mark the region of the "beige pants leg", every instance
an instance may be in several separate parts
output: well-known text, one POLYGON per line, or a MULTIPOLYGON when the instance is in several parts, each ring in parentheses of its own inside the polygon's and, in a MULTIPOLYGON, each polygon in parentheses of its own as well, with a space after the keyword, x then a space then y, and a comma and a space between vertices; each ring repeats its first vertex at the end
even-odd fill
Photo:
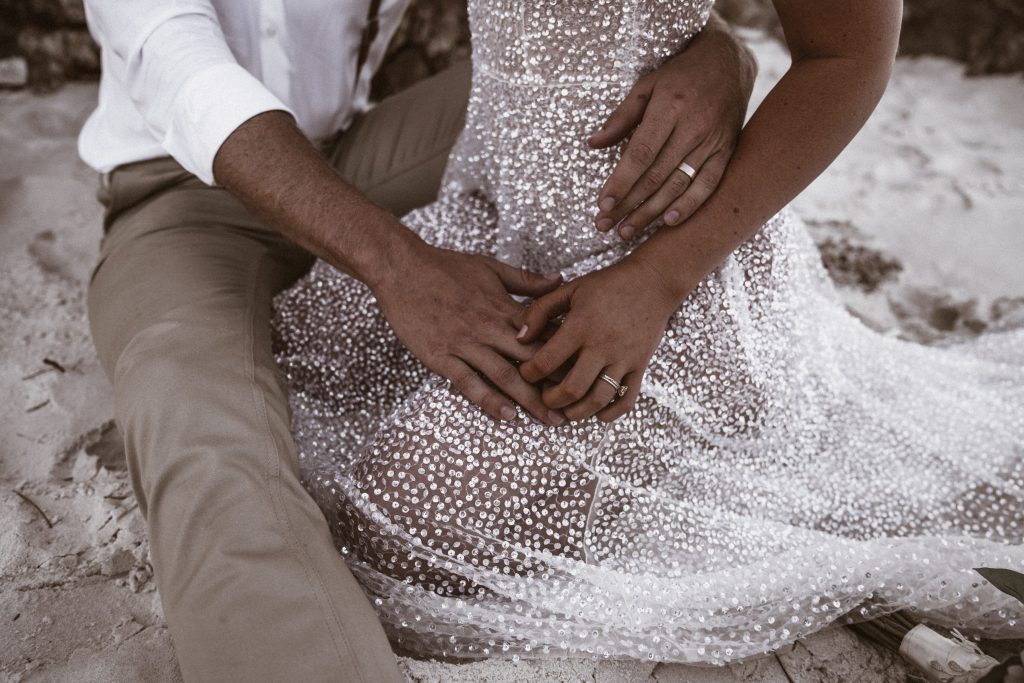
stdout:
MULTIPOLYGON (((284 386, 271 354, 269 321, 272 296, 300 276, 310 264, 309 256, 253 217, 222 189, 206 187, 168 158, 124 166, 113 173, 103 198, 108 208, 108 230, 89 294, 90 322, 99 356, 114 385, 118 422, 124 435, 129 468, 139 505, 149 524, 151 553, 161 597, 182 672, 187 680, 304 681, 396 681, 402 678, 372 607, 334 549, 322 514, 299 483, 284 386)), ((380 104, 345 135, 332 159, 345 175, 397 214, 431 200, 436 193, 445 157, 461 126, 468 92, 468 71, 461 67, 380 104)))

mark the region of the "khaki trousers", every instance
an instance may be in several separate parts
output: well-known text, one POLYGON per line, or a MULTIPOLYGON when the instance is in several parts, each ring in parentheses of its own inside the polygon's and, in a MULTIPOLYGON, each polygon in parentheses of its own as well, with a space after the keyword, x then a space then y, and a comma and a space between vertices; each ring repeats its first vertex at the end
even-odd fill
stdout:
MULTIPOLYGON (((117 421, 124 436, 129 470, 137 499, 149 525, 151 552, 159 593, 185 680, 294 681, 363 681, 373 683, 403 680, 374 610, 334 548, 323 515, 299 482, 285 386, 271 354, 271 297, 305 273, 313 259, 256 218, 225 190, 206 186, 167 157, 123 166, 113 172, 99 195, 107 208, 106 231, 88 299, 91 329, 100 359, 114 386, 117 421)), ((341 174, 378 203, 398 215, 435 198, 449 150, 463 125, 469 87, 469 65, 460 65, 385 101, 357 121, 336 144, 328 157, 341 174)))

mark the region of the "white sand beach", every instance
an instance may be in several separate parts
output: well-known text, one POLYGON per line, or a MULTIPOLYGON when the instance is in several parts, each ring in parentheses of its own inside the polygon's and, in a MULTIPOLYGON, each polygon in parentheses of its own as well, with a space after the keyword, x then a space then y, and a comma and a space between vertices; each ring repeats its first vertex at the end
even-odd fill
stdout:
MULTIPOLYGON (((78 160, 74 138, 97 98, 95 84, 74 84, 46 97, 22 91, 0 92, 0 587, 0 681, 171 681, 180 679, 148 560, 146 529, 133 497, 113 416, 113 395, 92 348, 85 311, 85 291, 102 236, 95 174, 78 160)), ((923 341, 1024 323, 1024 81, 1020 76, 965 78, 960 65, 937 58, 900 59, 890 89, 868 126, 834 166, 796 202, 850 308, 873 328, 923 341)), ((904 681, 907 673, 900 660, 865 643, 845 628, 835 628, 768 656, 721 669, 579 659, 454 664, 402 659, 410 681, 442 681, 904 681)), ((783 73, 789 60, 776 42, 749 32, 761 65, 756 100, 783 73)))

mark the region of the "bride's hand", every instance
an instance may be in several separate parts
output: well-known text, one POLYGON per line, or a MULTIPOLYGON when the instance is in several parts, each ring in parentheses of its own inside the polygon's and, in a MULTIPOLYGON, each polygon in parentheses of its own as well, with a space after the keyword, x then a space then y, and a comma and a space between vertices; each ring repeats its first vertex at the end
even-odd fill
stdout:
POLYGON ((541 421, 556 425, 564 423, 564 418, 543 403, 539 389, 523 380, 513 361, 527 360, 537 347, 523 344, 515 338, 524 307, 510 295, 541 296, 559 285, 560 277, 545 277, 513 268, 492 258, 431 247, 421 244, 407 262, 372 288, 384 315, 404 345, 427 367, 451 381, 457 391, 496 419, 511 420, 517 415, 512 399, 541 421))
POLYGON ((543 399, 548 408, 559 409, 570 420, 580 420, 596 415, 605 422, 613 421, 632 409, 640 390, 641 380, 652 355, 663 337, 668 321, 681 299, 643 259, 629 257, 615 265, 583 276, 536 300, 526 311, 519 339, 526 345, 540 340, 551 320, 564 315, 564 320, 548 341, 519 368, 523 378, 530 383, 544 382, 543 399), (625 393, 617 398, 615 388, 602 375, 626 387, 625 393))
POLYGON ((737 142, 756 74, 756 65, 750 52, 733 36, 724 22, 715 16, 685 50, 639 80, 600 131, 588 139, 591 146, 603 149, 630 137, 622 157, 597 197, 596 229, 605 232, 617 225, 622 238, 631 238, 660 217, 669 225, 677 225, 693 214, 716 189, 737 142), (685 162, 696 175, 692 178, 680 168, 685 162))

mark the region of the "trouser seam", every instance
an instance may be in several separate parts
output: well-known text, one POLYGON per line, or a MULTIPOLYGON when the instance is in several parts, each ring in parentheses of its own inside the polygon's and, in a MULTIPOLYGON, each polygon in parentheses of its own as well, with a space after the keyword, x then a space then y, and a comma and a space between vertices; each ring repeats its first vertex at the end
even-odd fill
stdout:
POLYGON ((246 364, 246 372, 253 394, 255 405, 264 429, 264 436, 269 442, 269 452, 274 460, 264 469, 264 478, 274 514, 285 531, 284 539, 291 548, 313 588, 323 599, 314 601, 321 604, 320 612, 329 631, 336 631, 338 638, 331 638, 338 660, 339 670, 343 670, 345 660, 339 647, 339 638, 344 644, 344 648, 351 654, 350 658, 360 681, 367 681, 359 660, 355 655, 323 579, 305 548, 295 540, 296 534, 288 518, 288 511, 284 505, 281 490, 281 460, 282 456, 269 421, 265 398, 258 385, 255 373, 255 354, 256 316, 254 308, 257 299, 256 290, 261 284, 261 275, 269 254, 266 250, 257 261, 255 274, 247 297, 246 312, 248 322, 246 364))

